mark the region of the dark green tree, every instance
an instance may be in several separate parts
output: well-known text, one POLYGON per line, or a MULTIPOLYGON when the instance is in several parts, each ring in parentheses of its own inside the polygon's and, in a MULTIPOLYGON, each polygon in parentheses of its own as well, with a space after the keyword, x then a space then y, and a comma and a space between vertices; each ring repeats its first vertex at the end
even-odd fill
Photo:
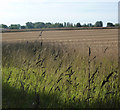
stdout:
POLYGON ((88 27, 93 27, 92 23, 88 23, 87 26, 88 27))
POLYGON ((8 26, 4 24, 1 24, 0 27, 6 29, 8 28, 8 26))
POLYGON ((41 22, 37 22, 35 23, 34 24, 34 28, 44 28, 45 27, 45 23, 41 22))
POLYGON ((103 27, 103 22, 102 21, 98 21, 95 23, 95 27, 103 27))
POLYGON ((21 29, 21 25, 19 24, 12 24, 8 27, 11 29, 21 29))
POLYGON ((56 23, 52 26, 55 28, 59 28, 63 27, 63 24, 61 23, 56 23))
POLYGON ((107 27, 113 27, 116 26, 112 23, 108 22, 107 25, 107 27))
POLYGON ((59 28, 63 27, 63 24, 61 23, 60 22, 58 26, 59 28))
POLYGON ((21 29, 26 29, 26 26, 21 26, 21 29))
POLYGON ((51 28, 52 26, 53 25, 49 22, 45 24, 45 28, 51 28))
POLYGON ((26 28, 29 29, 30 29, 34 28, 34 24, 31 22, 27 22, 26 24, 26 28))
POLYGON ((77 22, 76 27, 81 27, 81 25, 82 24, 78 23, 77 22))

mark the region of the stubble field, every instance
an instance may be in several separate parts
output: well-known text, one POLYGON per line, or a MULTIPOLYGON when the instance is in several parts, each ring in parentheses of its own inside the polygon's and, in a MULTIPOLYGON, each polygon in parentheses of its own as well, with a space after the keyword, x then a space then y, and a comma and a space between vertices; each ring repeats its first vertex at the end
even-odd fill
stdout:
MULTIPOLYGON (((44 31, 42 32, 42 36, 43 40, 52 41, 52 42, 59 41, 59 42, 62 41, 77 41, 84 42, 97 43, 95 44, 102 43, 112 43, 117 42, 118 36, 118 29, 94 29, 92 30, 66 30, 56 31, 58 30, 54 31, 44 31)), ((39 31, 34 31, 32 32, 13 32, 3 33, 3 42, 6 41, 10 42, 29 40, 37 40, 41 37, 39 36, 41 32, 39 31)))

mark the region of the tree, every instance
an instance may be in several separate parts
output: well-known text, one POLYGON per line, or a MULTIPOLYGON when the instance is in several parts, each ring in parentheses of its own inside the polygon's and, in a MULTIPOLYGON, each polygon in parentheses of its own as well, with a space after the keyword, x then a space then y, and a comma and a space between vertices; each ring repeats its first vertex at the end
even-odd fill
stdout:
POLYGON ((67 25, 65 21, 64 23, 64 27, 67 27, 67 25))
POLYGON ((26 29, 26 26, 21 26, 21 29, 26 29))
POLYGON ((77 22, 76 27, 81 27, 81 25, 82 24, 78 23, 77 22))
POLYGON ((3 24, 1 24, 1 28, 7 29, 9 27, 7 25, 3 24))
POLYGON ((87 27, 87 25, 85 24, 83 24, 82 27, 87 27))
POLYGON ((92 23, 88 23, 87 26, 88 27, 93 27, 92 23))
POLYGON ((62 23, 58 23, 58 27, 60 28, 64 26, 63 25, 62 23))
POLYGON ((116 25, 112 25, 114 24, 109 22, 107 23, 107 27, 114 27, 116 25))
POLYGON ((116 23, 115 26, 116 27, 120 27, 120 23, 116 23))
POLYGON ((103 27, 103 22, 102 21, 98 21, 95 23, 95 27, 103 27))
POLYGON ((31 22, 27 22, 26 25, 27 28, 30 29, 34 28, 34 24, 31 22))
POLYGON ((12 24, 8 27, 11 29, 21 29, 21 28, 20 24, 12 24))
POLYGON ((71 27, 71 23, 69 22, 67 22, 67 27, 71 27))
POLYGON ((73 23, 70 23, 70 27, 73 27, 73 23))
POLYGON ((44 28, 45 26, 46 25, 42 22, 37 22, 33 24, 34 26, 34 28, 44 28))
POLYGON ((53 28, 59 28, 63 27, 63 24, 61 23, 55 23, 54 25, 53 23, 53 28))
POLYGON ((45 28, 51 28, 52 26, 53 25, 49 22, 45 24, 45 28))

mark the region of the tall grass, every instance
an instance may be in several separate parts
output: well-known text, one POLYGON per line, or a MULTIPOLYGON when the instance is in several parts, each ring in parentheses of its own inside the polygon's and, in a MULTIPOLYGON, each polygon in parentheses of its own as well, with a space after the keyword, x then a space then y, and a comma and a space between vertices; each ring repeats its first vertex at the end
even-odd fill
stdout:
POLYGON ((119 108, 120 102, 120 88, 118 82, 118 71, 117 56, 111 56, 110 54, 106 55, 107 51, 106 47, 100 52, 92 50, 93 48, 89 46, 85 46, 73 44, 67 44, 55 42, 54 43, 44 42, 40 46, 41 42, 34 41, 36 42, 9 43, 3 43, 2 71, 3 77, 3 108, 61 108, 59 107, 66 108, 119 108))

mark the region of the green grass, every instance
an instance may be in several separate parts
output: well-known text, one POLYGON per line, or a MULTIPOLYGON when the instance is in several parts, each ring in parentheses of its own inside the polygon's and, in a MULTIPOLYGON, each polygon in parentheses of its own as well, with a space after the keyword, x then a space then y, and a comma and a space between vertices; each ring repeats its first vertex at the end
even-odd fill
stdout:
POLYGON ((75 48, 69 48, 65 45, 57 43, 44 43, 41 47, 39 42, 29 42, 27 43, 8 43, 10 44, 3 43, 2 71, 3 87, 3 108, 61 108, 115 108, 119 108, 120 102, 120 88, 118 82, 119 82, 118 75, 117 60, 113 58, 107 57, 109 58, 103 57, 102 59, 97 57, 89 63, 89 59, 92 59, 94 56, 94 54, 91 55, 87 54, 83 57, 82 52, 78 52, 75 48), (106 82, 107 78, 109 80, 106 82), (90 78, 89 76, 90 73, 90 78))

